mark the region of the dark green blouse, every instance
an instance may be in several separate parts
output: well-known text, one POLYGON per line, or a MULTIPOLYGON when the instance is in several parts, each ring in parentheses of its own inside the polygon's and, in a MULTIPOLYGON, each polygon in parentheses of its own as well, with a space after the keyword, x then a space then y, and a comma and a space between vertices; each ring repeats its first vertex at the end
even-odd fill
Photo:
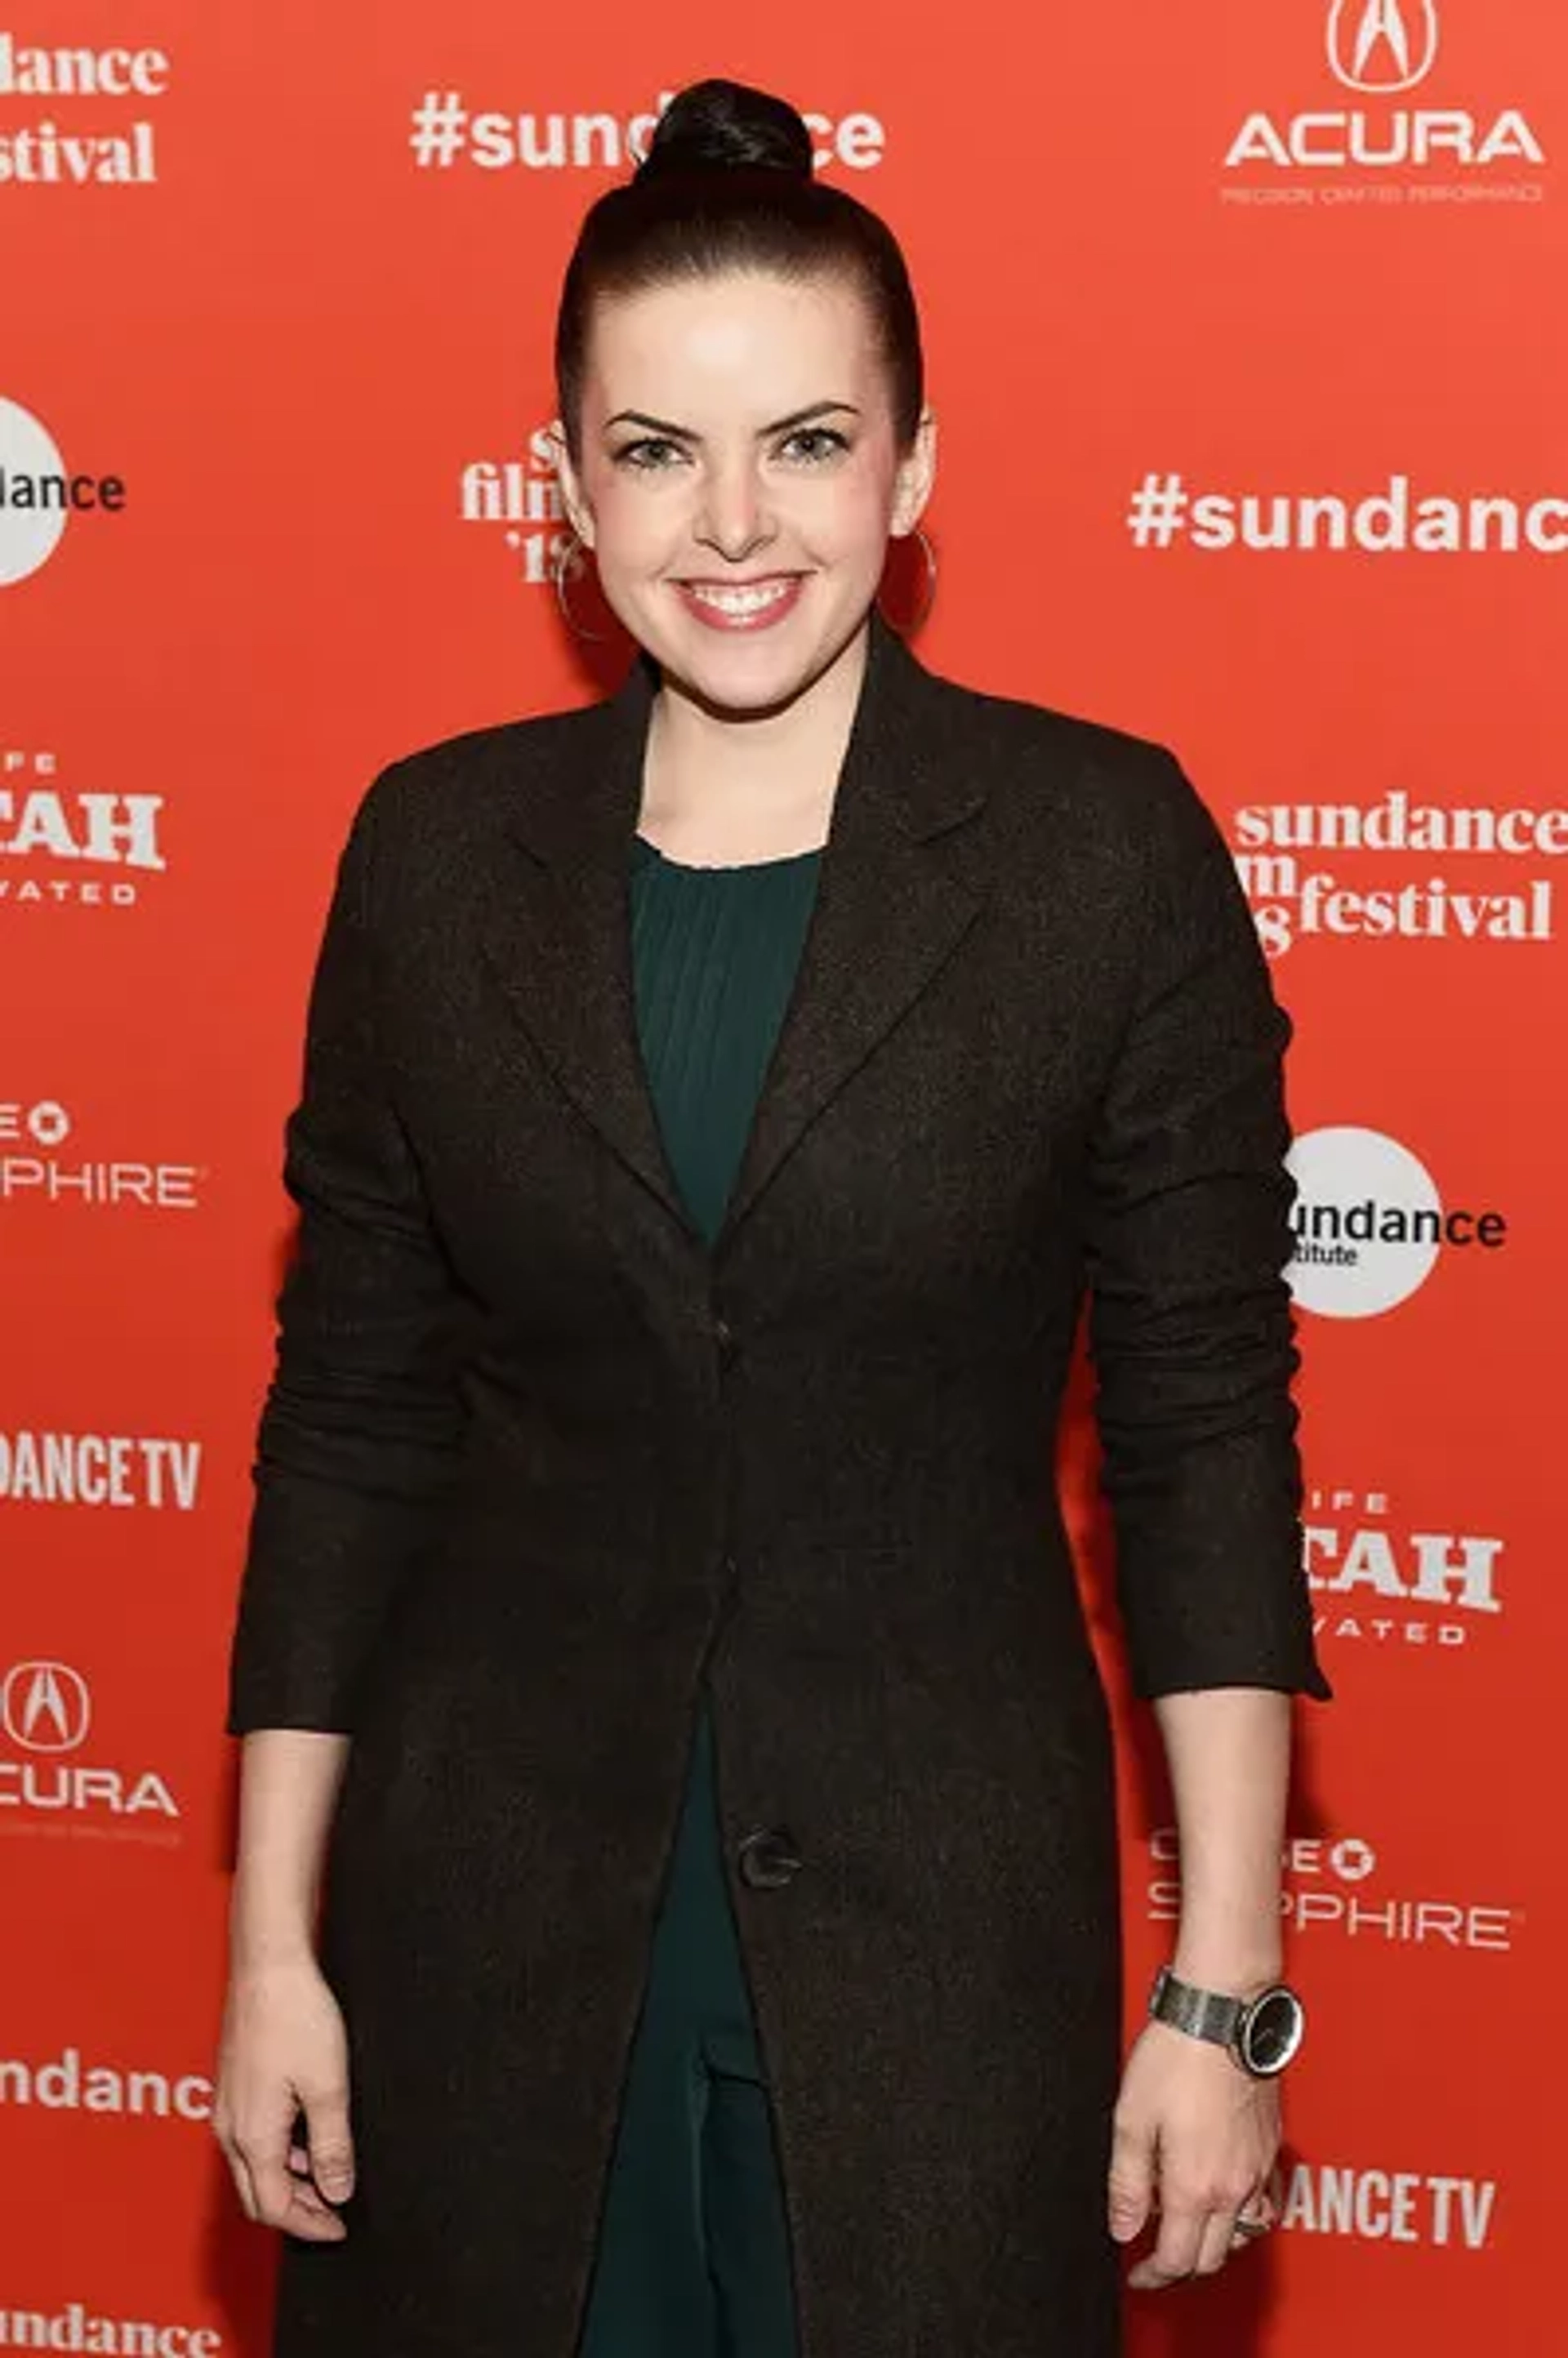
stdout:
POLYGON ((642 1055, 671 1169, 695 1222, 710 1243, 716 1237, 751 1125, 754 1105, 787 1002, 815 895, 820 854, 814 851, 735 867, 696 867, 668 860, 643 837, 633 838, 631 892, 634 987, 642 1055))

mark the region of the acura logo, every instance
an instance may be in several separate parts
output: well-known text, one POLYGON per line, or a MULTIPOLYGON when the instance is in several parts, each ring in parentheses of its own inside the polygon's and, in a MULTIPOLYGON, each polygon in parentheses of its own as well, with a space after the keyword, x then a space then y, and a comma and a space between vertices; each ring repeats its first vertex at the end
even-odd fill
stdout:
POLYGON ((91 1699, 86 1682, 76 1671, 59 1661, 34 1660, 13 1666, 0 1689, 0 1726, 11 1742, 28 1752, 61 1753, 78 1749, 85 1740, 91 1722, 91 1699))
POLYGON ((1436 0, 1332 0, 1327 30, 1328 60, 1338 81, 1357 92, 1388 94, 1409 91, 1426 78, 1435 61, 1440 39, 1436 0))

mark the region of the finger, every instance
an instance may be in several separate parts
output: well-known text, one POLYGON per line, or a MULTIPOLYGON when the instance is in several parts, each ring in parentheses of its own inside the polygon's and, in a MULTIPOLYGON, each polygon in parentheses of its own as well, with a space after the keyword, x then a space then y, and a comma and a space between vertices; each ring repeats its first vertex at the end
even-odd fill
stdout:
POLYGON ((345 2084, 302 2095, 310 2175, 316 2189, 331 2204, 345 2201, 352 2192, 354 2178, 354 2154, 349 2117, 348 2090, 345 2084))
POLYGON ((280 2227, 288 2201, 288 2180, 285 2164, 295 2104, 284 2084, 276 2082, 261 2091, 251 2089, 228 2121, 228 2147, 244 2171, 254 2207, 251 2214, 263 2225, 280 2227))
POLYGON ((1233 2223, 1233 2248, 1260 2240, 1264 2234, 1277 2225, 1280 2215, 1279 2207, 1271 2191, 1266 2188, 1255 2192, 1238 2212, 1233 2223))
POLYGON ((1202 2229, 1194 2272, 1200 2277, 1213 2276, 1221 2269, 1229 2256, 1236 2234, 1234 2211, 1227 2210, 1210 2212, 1202 2229))
POLYGON ((248 2168, 238 2147, 224 2095, 221 2093, 212 2116, 212 2132, 232 2180, 242 2210, 246 2217, 254 2222, 256 2218, 255 2199, 248 2168))
POLYGON ((272 2149, 265 2149, 257 2143, 242 2147, 254 2193, 257 2219, 267 2226, 282 2229, 287 2225, 295 2200, 296 2182, 290 2176, 284 2153, 272 2149))
POLYGON ((1249 2213, 1233 2223, 1229 2247, 1233 2254, 1265 2239, 1266 2231, 1275 2223, 1271 2218, 1259 2217, 1255 2222, 1249 2213))
POLYGON ((1108 2214, 1110 2235, 1120 2244, 1131 2243, 1142 2231, 1152 2212, 1153 2180, 1153 2141, 1150 2135, 1119 2123, 1116 2127, 1108 2190, 1108 2214))
POLYGON ((1130 2273, 1129 2283, 1135 2288, 1159 2288, 1190 2277, 1195 2269, 1203 2232, 1208 2214, 1207 2205, 1184 2194, 1172 2194, 1162 2190, 1159 2234, 1154 2250, 1130 2273))
POLYGON ((1276 2224, 1279 2217, 1279 2174, 1276 2169, 1263 2183, 1256 2183, 1230 2216, 1229 2249, 1233 2253, 1258 2240, 1276 2224))
POLYGON ((243 2212, 247 2219, 254 2223, 259 2223, 259 2213, 254 2189, 248 2168, 243 2159, 232 2146, 225 2145, 223 2150, 243 2212))
POLYGON ((303 2240, 319 2242, 342 2240, 347 2232, 345 2224, 308 2180, 292 2179, 284 2161, 276 2158, 269 2162, 253 2162, 252 2174, 255 2188, 256 2215, 260 2223, 303 2240))
POLYGON ((342 2241, 348 2233, 346 2223, 308 2180, 296 2182, 288 2212, 283 2223, 285 2232, 303 2240, 320 2242, 342 2241))
POLYGON ((291 2099, 285 2105, 235 2134, 235 2149, 248 2174, 255 2205, 254 2214, 260 2223, 292 2234, 308 2233, 325 2208, 308 2178, 294 2175, 294 2155, 297 2149, 308 2172, 309 2159, 291 2125, 296 2116, 291 2099))

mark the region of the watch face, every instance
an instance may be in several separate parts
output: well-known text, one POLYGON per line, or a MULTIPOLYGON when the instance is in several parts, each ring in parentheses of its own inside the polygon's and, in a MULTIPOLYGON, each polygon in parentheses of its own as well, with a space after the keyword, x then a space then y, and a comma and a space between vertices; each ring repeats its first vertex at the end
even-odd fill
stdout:
POLYGON ((1281 1986, 1264 1993, 1249 2011, 1239 2039, 1246 2067, 1261 2077, 1280 2072, 1297 2052, 1304 2028, 1304 2011, 1293 1992, 1281 1986))

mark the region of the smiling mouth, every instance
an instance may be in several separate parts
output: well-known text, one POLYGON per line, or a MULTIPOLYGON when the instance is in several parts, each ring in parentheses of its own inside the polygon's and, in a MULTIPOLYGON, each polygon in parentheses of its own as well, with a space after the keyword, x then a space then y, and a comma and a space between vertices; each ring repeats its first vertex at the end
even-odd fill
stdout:
POLYGON ((799 589, 803 576, 792 574, 747 582, 727 582, 685 579, 676 585, 689 600, 719 616, 739 621, 759 616, 783 605, 799 589))

